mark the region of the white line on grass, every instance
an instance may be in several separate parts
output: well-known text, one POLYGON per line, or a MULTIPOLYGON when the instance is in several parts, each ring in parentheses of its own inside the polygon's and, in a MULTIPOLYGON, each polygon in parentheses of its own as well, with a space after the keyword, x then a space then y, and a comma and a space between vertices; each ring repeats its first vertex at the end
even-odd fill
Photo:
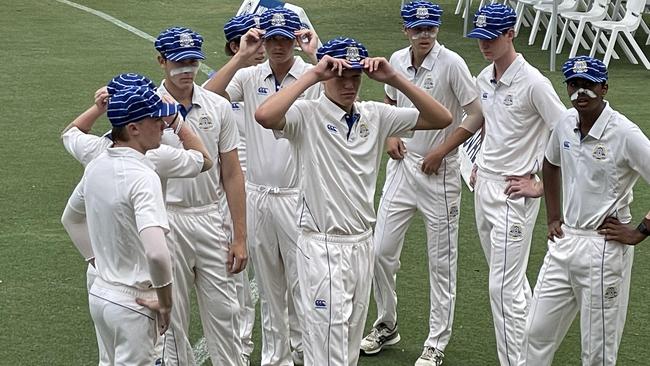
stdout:
MULTIPOLYGON (((140 30, 120 20, 105 13, 76 3, 71 1, 65 0, 55 0, 61 3, 65 4, 84 11, 90 13, 99 17, 140 37, 151 42, 155 42, 156 38, 143 31, 140 30)), ((209 67, 201 62, 200 69, 204 74, 208 75, 214 71, 209 67)))

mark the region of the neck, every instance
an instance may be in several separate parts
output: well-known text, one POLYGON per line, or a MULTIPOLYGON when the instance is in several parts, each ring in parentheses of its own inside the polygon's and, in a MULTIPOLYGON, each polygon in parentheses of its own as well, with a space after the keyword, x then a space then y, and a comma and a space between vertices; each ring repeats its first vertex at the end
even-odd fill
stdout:
POLYGON ((592 111, 585 111, 579 113, 579 125, 582 136, 586 136, 595 123, 602 113, 606 106, 606 103, 602 100, 601 103, 597 108, 592 111))
POLYGON ((290 61, 282 63, 276 63, 269 59, 269 64, 273 74, 276 80, 280 82, 284 79, 295 62, 295 58, 292 57, 290 61))
POLYGON ((192 104, 193 86, 188 88, 180 88, 171 82, 167 81, 163 84, 168 93, 179 103, 183 104, 187 108, 192 104))
POLYGON ((352 114, 353 106, 353 104, 348 105, 348 106, 338 103, 337 101, 330 97, 330 95, 325 90, 325 94, 328 99, 333 103, 343 110, 348 114, 352 114))
POLYGON ((515 51, 512 47, 508 52, 499 58, 494 61, 494 70, 495 74, 494 76, 495 80, 499 80, 510 66, 514 62, 517 57, 517 53, 515 51))
POLYGON ((433 46, 428 50, 426 52, 420 53, 416 48, 412 47, 411 48, 411 60, 413 67, 418 68, 421 66, 424 60, 432 50, 436 43, 434 42, 433 46))

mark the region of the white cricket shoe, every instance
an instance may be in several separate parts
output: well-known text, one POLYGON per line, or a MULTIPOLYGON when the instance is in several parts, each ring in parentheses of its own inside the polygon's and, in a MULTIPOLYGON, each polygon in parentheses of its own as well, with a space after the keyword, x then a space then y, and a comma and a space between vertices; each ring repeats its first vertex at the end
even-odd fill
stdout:
POLYGON ((384 346, 393 345, 399 342, 401 338, 399 334, 397 325, 391 330, 385 323, 381 323, 372 328, 370 333, 362 340, 360 347, 361 350, 364 354, 369 355, 375 354, 381 351, 384 346))
POLYGON ((415 363, 415 366, 441 366, 443 363, 444 353, 434 347, 425 346, 423 351, 421 355, 415 363))

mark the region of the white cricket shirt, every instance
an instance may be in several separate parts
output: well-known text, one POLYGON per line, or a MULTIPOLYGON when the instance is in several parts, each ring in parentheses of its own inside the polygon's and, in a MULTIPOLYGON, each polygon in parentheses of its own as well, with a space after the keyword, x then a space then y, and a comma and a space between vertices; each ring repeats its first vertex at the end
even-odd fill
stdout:
MULTIPOLYGON (((221 184, 221 170, 219 154, 229 152, 237 148, 239 141, 238 131, 231 104, 226 99, 195 84, 192 97, 192 105, 185 118, 185 125, 190 126, 193 130, 202 140, 214 164, 211 169, 191 179, 169 179, 167 190, 167 203, 184 207, 198 207, 218 203, 224 193, 221 184)), ((163 82, 157 91, 167 93, 163 82)))
POLYGON ((630 204, 633 199, 633 187, 640 175, 650 184, 650 141, 638 127, 624 116, 613 110, 608 103, 587 135, 581 139, 579 127, 578 113, 574 108, 570 109, 556 125, 551 135, 546 151, 546 157, 551 164, 561 167, 563 202, 563 215, 564 223, 572 228, 593 230, 600 226, 606 217, 617 217, 623 223, 631 222, 630 204))
MULTIPOLYGON (((464 60, 456 53, 447 49, 436 41, 432 49, 425 58, 420 67, 416 69, 412 63, 411 46, 395 52, 390 59, 390 64, 416 86, 424 90, 451 112, 453 119, 452 124, 443 130, 427 130, 415 131, 412 138, 402 139, 409 153, 415 153, 422 158, 432 149, 443 142, 462 122, 463 112, 462 107, 474 101, 478 96, 475 82, 464 60)), ((392 86, 385 85, 386 95, 397 102, 397 107, 413 107, 413 103, 402 93, 392 86)), ((457 150, 453 150, 449 155, 453 156, 457 150)))
POLYGON ((370 229, 375 220, 374 197, 378 172, 386 138, 390 136, 410 136, 419 116, 419 111, 413 108, 401 108, 377 102, 360 102, 354 104, 354 113, 358 113, 359 117, 350 130, 345 118, 346 112, 331 101, 323 94, 316 100, 304 100, 295 102, 286 115, 286 125, 282 131, 275 131, 277 137, 289 139, 302 160, 302 177, 298 224, 301 228, 321 233, 351 235, 363 233, 370 229))
POLYGON ((133 149, 125 147, 118 147, 108 149, 88 164, 82 179, 69 200, 71 208, 81 214, 86 214, 90 239, 95 259, 95 265, 100 277, 109 283, 147 289, 152 286, 146 255, 139 234, 146 227, 161 227, 167 233, 169 229, 160 181, 153 169, 153 165, 144 155, 133 149))
POLYGON ((485 134, 477 161, 478 168, 492 174, 507 176, 512 175, 520 176, 535 173, 541 170, 546 144, 554 125, 561 117, 566 110, 548 79, 532 66, 519 54, 496 84, 491 81, 494 77, 494 64, 487 67, 477 76, 477 86, 479 90, 482 109, 485 119, 485 134))
MULTIPOLYGON (((276 92, 276 81, 274 77, 268 60, 261 64, 238 70, 226 90, 232 102, 244 102, 245 133, 247 140, 247 181, 259 185, 271 187, 292 188, 298 187, 300 182, 299 169, 300 164, 299 157, 294 156, 287 140, 276 140, 270 130, 265 129, 254 120, 254 114, 256 110, 268 97, 276 92)), ((304 62, 300 57, 295 56, 293 65, 284 79, 278 83, 277 87, 281 88, 294 82, 305 72, 313 66, 304 62)), ((320 84, 307 90, 300 99, 316 99, 320 93, 320 84)))

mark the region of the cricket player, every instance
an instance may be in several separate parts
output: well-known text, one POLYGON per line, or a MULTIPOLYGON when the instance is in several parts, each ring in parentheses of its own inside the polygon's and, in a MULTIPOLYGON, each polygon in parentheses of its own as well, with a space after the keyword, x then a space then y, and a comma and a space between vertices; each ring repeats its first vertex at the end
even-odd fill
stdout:
POLYGON ((158 61, 165 74, 165 79, 159 89, 162 95, 169 95, 180 104, 179 109, 185 121, 204 142, 215 165, 211 169, 193 179, 169 179, 167 191, 167 207, 171 228, 169 239, 174 249, 175 308, 172 315, 173 323, 170 334, 165 336, 165 365, 194 365, 194 360, 188 334, 190 311, 190 292, 193 285, 196 291, 203 330, 213 365, 243 365, 239 332, 239 306, 235 285, 235 275, 244 269, 247 262, 244 181, 237 153, 238 133, 230 102, 194 83, 200 60, 205 59, 201 49, 203 38, 189 28, 175 27, 162 31, 155 41, 155 48, 159 52, 158 61), (221 202, 224 192, 227 200, 230 217, 224 212, 221 202))
POLYGON ((274 130, 276 137, 287 139, 302 161, 302 176, 298 224, 301 230, 297 255, 299 282, 306 319, 303 330, 310 346, 305 357, 305 365, 357 365, 368 306, 373 265, 372 225, 375 219, 373 203, 378 169, 385 142, 387 137, 409 135, 413 129, 439 129, 451 124, 451 114, 428 94, 413 84, 392 68, 385 58, 368 58, 367 48, 351 38, 335 38, 318 49, 319 62, 316 67, 304 73, 297 81, 274 94, 256 111, 255 118, 263 127, 274 130), (414 108, 400 108, 377 102, 356 102, 361 81, 362 69, 372 79, 389 85, 402 93, 413 102, 414 108), (307 89, 320 82, 324 82, 324 93, 317 100, 297 100, 307 89))
POLYGON ((608 71, 602 61, 585 56, 568 59, 562 69, 573 108, 562 116, 552 133, 547 147, 543 170, 548 228, 548 250, 539 274, 528 316, 523 347, 519 365, 550 366, 555 353, 576 315, 579 311, 582 349, 581 355, 582 365, 615 365, 626 316, 634 247, 650 235, 650 213, 644 218, 636 229, 628 224, 632 221, 630 208, 633 198, 633 188, 639 177, 650 183, 650 142, 637 125, 612 108, 605 99, 608 89, 608 71))
MULTIPOLYGON (((232 102, 244 102, 245 133, 247 140, 247 202, 249 242, 259 290, 262 328, 262 365, 290 365, 292 361, 301 365, 304 346, 301 330, 302 314, 298 281, 298 274, 295 261, 298 232, 296 225, 300 177, 299 168, 299 157, 294 155, 288 141, 276 141, 272 133, 259 126, 254 119, 254 113, 258 106, 277 91, 290 85, 312 66, 293 54, 297 39, 301 48, 307 55, 316 53, 318 41, 312 30, 299 28, 301 24, 297 14, 285 8, 272 8, 263 13, 260 20, 260 29, 252 28, 242 37, 239 50, 206 84, 206 88, 223 96, 232 102), (250 59, 259 53, 262 48, 269 59, 260 65, 250 66, 250 59)), ((316 87, 305 93, 304 98, 314 100, 320 93, 320 89, 316 87)))
POLYGON ((478 75, 477 82, 485 123, 483 142, 477 162, 478 167, 475 188, 475 211, 478 234, 489 266, 489 294, 495 330, 498 356, 501 365, 515 365, 519 357, 531 292, 526 273, 532 235, 544 187, 535 174, 541 169, 544 151, 550 133, 555 123, 566 110, 548 79, 526 61, 521 54, 516 53, 513 42, 516 15, 513 9, 501 4, 492 4, 479 9, 474 19, 475 28, 467 36, 478 39, 479 48, 485 58, 492 63, 478 75))
MULTIPOLYGON (((375 260, 373 284, 378 316, 371 331, 361 343, 361 350, 366 354, 377 354, 383 346, 397 343, 400 339, 397 326, 396 274, 400 266, 399 260, 405 234, 416 211, 421 212, 426 223, 429 264, 430 299, 429 331, 422 354, 416 362, 417 366, 440 365, 444 356, 444 350, 451 336, 456 294, 457 243, 461 186, 460 165, 456 148, 444 153, 440 147, 452 132, 461 125, 463 110, 468 114, 463 125, 481 124, 483 119, 474 81, 464 60, 456 53, 446 48, 436 40, 441 22, 442 8, 427 1, 416 1, 405 5, 401 12, 405 34, 411 45, 396 52, 390 58, 392 67, 437 100, 452 113, 453 123, 443 130, 416 131, 411 139, 392 137, 387 140, 388 152, 392 159, 388 161, 386 181, 379 206, 374 236, 375 260)), ((412 103, 404 94, 387 84, 385 102, 402 107, 413 107, 412 103)))
POLYGON ((164 103, 149 87, 123 89, 110 98, 107 114, 113 127, 114 144, 88 165, 80 183, 69 200, 65 210, 87 219, 81 227, 65 227, 70 231, 88 239, 74 242, 81 254, 97 268, 98 275, 89 292, 89 307, 96 329, 98 341, 105 353, 105 361, 110 365, 152 365, 157 356, 154 347, 157 338, 169 328, 172 305, 172 273, 170 253, 166 244, 165 233, 169 231, 160 180, 154 169, 154 165, 143 155, 149 150, 159 148, 164 124, 162 117, 174 115, 177 111, 176 105, 164 103))

